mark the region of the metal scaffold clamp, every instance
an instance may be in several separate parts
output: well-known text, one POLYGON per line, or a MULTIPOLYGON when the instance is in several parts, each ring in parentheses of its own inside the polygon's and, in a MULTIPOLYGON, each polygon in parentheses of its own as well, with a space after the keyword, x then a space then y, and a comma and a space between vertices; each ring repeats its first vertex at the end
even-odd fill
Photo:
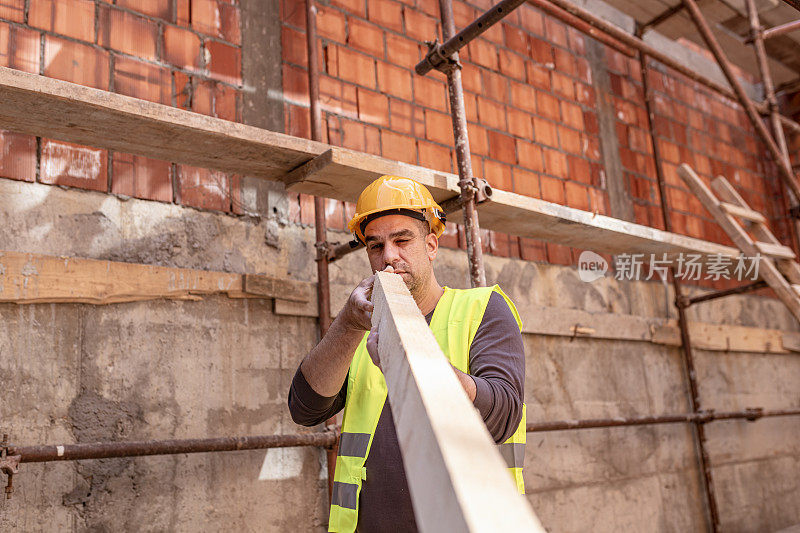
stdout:
MULTIPOLYGON (((436 39, 432 41, 424 41, 428 48, 426 55, 420 65, 427 65, 431 69, 437 70, 446 74, 454 69, 461 69, 462 66, 458 60, 444 54, 442 45, 436 39)), ((420 74, 418 69, 418 74, 420 74)))
POLYGON ((8 443, 8 434, 3 434, 3 439, 0 443, 0 472, 1 472, 7 475, 7 483, 5 489, 6 499, 10 499, 13 492, 13 476, 18 473, 19 464, 21 459, 21 455, 11 455, 12 446, 8 443))

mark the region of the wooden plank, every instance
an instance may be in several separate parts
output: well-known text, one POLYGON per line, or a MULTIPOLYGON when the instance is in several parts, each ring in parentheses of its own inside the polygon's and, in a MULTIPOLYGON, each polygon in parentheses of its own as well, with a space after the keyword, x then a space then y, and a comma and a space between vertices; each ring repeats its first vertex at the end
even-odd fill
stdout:
MULTIPOLYGON (((726 203, 746 209, 751 209, 745 201, 724 176, 717 176, 711 183, 711 187, 718 196, 721 199, 726 203)), ((748 222, 745 227, 751 231, 758 241, 775 244, 780 244, 780 242, 767 227, 765 223, 755 223, 751 224, 748 222)))
MULTIPOLYGON (((687 164, 682 164, 678 169, 678 173, 711 214, 717 222, 730 237, 734 243, 746 256, 753 257, 760 253, 748 234, 741 226, 719 207, 719 201, 696 173, 687 164)), ((777 267, 774 261, 769 258, 762 257, 759 262, 759 277, 768 283, 779 298, 796 318, 800 321, 800 300, 777 267)))
POLYGON ((766 223, 766 218, 760 213, 751 209, 726 202, 721 202, 720 205, 727 213, 752 222, 762 223, 766 223))
POLYGON ((276 297, 296 299, 309 298, 312 284, 257 275, 251 278, 256 281, 258 293, 250 293, 244 289, 242 274, 167 267, 90 259, 61 257, 6 251, 0 251, 0 302, 21 304, 42 303, 85 303, 98 305, 158 299, 199 300, 204 295, 225 294, 231 297, 276 297))
POLYGON ((260 274, 243 274, 242 290, 251 295, 255 295, 270 298, 278 298, 284 301, 288 301, 300 303, 310 302, 312 289, 310 283, 293 280, 276 278, 260 274))
POLYGON ((325 144, 277 133, 176 108, 7 68, 0 68, 0 128, 103 148, 233 173, 275 180, 328 149, 325 144))
MULTIPOLYGON (((292 190, 351 202, 355 201, 363 188, 381 174, 393 174, 413 178, 428 186, 437 201, 444 201, 458 194, 457 176, 256 128, 142 100, 6 68, 0 66, 0 128, 202 167, 278 181, 286 179, 292 190), (329 154, 309 163, 330 150, 329 154)), ((482 228, 608 253, 689 253, 735 255, 735 249, 511 193, 497 190, 492 201, 479 205, 482 228)), ((459 220, 460 214, 453 213, 450 220, 459 220)))
POLYGON ((792 249, 781 244, 777 244, 761 242, 754 242, 754 245, 761 254, 769 257, 783 259, 794 259, 795 255, 792 249))
POLYGON ((372 294, 373 308, 372 323, 379 331, 379 351, 395 425, 417 523, 422 532, 453 531, 508 531, 545 532, 525 498, 518 493, 499 451, 474 407, 470 401, 400 276, 378 271, 372 294))
MULTIPOLYGON (((673 256, 681 253, 718 254, 733 256, 738 255, 738 249, 667 232, 621 220, 568 207, 542 200, 495 189, 491 200, 478 205, 481 227, 518 235, 606 253, 667 253, 673 256)), ((293 174, 289 190, 351 201, 373 180, 383 174, 393 174, 412 178, 427 186, 439 203, 459 193, 457 176, 333 147, 331 151, 329 164, 310 173, 303 172, 304 180, 297 180, 298 174, 293 174)), ((449 220, 460 220, 461 210, 448 215, 449 220)))

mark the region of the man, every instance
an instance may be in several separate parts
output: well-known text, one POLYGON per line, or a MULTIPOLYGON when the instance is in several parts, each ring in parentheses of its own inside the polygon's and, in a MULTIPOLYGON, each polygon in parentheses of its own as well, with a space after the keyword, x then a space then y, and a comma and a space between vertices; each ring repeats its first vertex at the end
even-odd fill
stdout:
MULTIPOLYGON (((462 387, 479 412, 508 465, 520 492, 524 492, 522 473, 525 437, 524 378, 524 354, 519 317, 513 304, 497 286, 456 291, 438 284, 432 268, 438 249, 438 238, 444 230, 444 213, 425 187, 411 179, 384 175, 363 190, 348 227, 365 246, 373 272, 383 270, 400 274, 449 361, 462 387)), ((371 327, 373 275, 363 280, 354 290, 322 340, 301 362, 289 391, 289 408, 294 422, 308 426, 316 425, 345 408, 337 460, 329 526, 329 531, 417 531, 408 486, 380 364, 376 331, 367 334, 371 327)))

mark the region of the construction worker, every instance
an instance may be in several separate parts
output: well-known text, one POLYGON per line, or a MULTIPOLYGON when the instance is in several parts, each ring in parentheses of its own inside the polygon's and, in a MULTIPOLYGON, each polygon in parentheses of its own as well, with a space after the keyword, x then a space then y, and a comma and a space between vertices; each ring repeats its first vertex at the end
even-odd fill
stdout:
MULTIPOLYGON (((498 286, 461 290, 439 286, 432 267, 438 251, 438 240, 445 228, 445 215, 426 187, 406 177, 382 176, 369 185, 358 198, 355 215, 347 226, 365 246, 373 272, 383 270, 400 274, 467 394, 482 417, 506 462, 520 492, 524 493, 522 474, 525 436, 524 381, 524 353, 519 315, 512 303, 498 286)), ((321 341, 303 358, 289 390, 289 408, 294 422, 308 426, 319 424, 344 408, 342 431, 337 457, 328 530, 340 532, 417 531, 410 495, 377 349, 377 331, 371 331, 371 293, 374 274, 359 283, 321 341)))

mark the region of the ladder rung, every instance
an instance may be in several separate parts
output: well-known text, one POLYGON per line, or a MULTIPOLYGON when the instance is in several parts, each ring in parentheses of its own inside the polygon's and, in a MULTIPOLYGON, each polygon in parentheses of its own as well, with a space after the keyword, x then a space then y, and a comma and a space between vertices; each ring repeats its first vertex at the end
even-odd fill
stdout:
POLYGON ((742 218, 753 222, 762 223, 766 223, 765 217, 760 213, 749 208, 736 205, 726 202, 721 202, 720 205, 728 214, 742 218))
POLYGON ((758 241, 754 243, 760 253, 766 256, 783 259, 795 259, 795 254, 791 249, 783 245, 760 242, 758 241))

